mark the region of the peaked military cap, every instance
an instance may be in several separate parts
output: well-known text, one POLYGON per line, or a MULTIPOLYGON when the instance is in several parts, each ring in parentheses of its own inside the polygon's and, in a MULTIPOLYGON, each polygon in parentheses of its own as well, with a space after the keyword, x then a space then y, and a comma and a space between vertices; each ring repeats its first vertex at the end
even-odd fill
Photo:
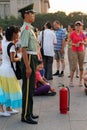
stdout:
POLYGON ((22 14, 32 12, 30 13, 35 13, 37 12, 33 10, 34 4, 33 3, 23 8, 18 10, 18 12, 20 12, 22 14))

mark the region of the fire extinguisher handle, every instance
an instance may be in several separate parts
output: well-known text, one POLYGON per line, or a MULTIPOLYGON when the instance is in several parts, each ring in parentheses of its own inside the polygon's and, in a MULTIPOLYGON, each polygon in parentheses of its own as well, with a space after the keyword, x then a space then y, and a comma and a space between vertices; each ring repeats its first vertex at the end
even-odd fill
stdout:
POLYGON ((66 87, 68 90, 68 112, 70 109, 70 91, 69 87, 66 86, 66 87))

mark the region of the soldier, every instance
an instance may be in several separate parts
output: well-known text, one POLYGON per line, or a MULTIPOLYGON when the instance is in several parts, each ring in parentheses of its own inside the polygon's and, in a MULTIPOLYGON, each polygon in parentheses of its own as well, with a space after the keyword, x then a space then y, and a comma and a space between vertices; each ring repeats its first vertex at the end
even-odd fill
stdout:
POLYGON ((31 124, 37 124, 38 122, 33 119, 35 119, 39 117, 38 115, 33 115, 33 95, 35 83, 35 74, 37 62, 37 42, 35 34, 33 30, 33 26, 30 24, 34 22, 35 18, 35 11, 33 9, 33 4, 32 4, 28 6, 19 10, 18 12, 20 12, 24 21, 24 23, 21 29, 21 35, 20 40, 21 38, 22 56, 23 54, 22 63, 22 70, 23 74, 22 72, 23 77, 22 90, 23 97, 21 98, 23 99, 22 102, 22 110, 21 121, 24 122, 31 124))

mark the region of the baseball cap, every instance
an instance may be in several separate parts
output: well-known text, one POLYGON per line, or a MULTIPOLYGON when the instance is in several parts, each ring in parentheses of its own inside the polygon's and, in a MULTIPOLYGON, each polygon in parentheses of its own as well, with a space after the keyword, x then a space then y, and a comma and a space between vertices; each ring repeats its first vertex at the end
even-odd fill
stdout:
POLYGON ((81 21, 77 21, 76 20, 75 25, 79 24, 79 25, 83 26, 83 23, 81 21))

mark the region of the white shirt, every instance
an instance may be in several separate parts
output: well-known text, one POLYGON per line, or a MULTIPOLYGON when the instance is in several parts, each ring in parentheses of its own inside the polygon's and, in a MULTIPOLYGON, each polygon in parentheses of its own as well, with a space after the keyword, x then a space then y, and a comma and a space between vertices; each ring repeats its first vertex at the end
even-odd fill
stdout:
MULTIPOLYGON (((11 65, 9 57, 7 51, 7 47, 10 42, 9 42, 5 40, 3 40, 2 45, 2 53, 3 51, 2 56, 2 63, 4 63, 10 65, 11 65)), ((10 52, 15 52, 15 46, 13 44, 10 49, 10 52)))
MULTIPOLYGON (((47 56, 52 56, 53 58, 54 54, 54 44, 58 43, 57 42, 55 33, 51 30, 50 29, 46 29, 44 30, 43 43, 44 55, 47 56)), ((39 41, 42 42, 42 32, 41 30, 39 37, 39 41)))

